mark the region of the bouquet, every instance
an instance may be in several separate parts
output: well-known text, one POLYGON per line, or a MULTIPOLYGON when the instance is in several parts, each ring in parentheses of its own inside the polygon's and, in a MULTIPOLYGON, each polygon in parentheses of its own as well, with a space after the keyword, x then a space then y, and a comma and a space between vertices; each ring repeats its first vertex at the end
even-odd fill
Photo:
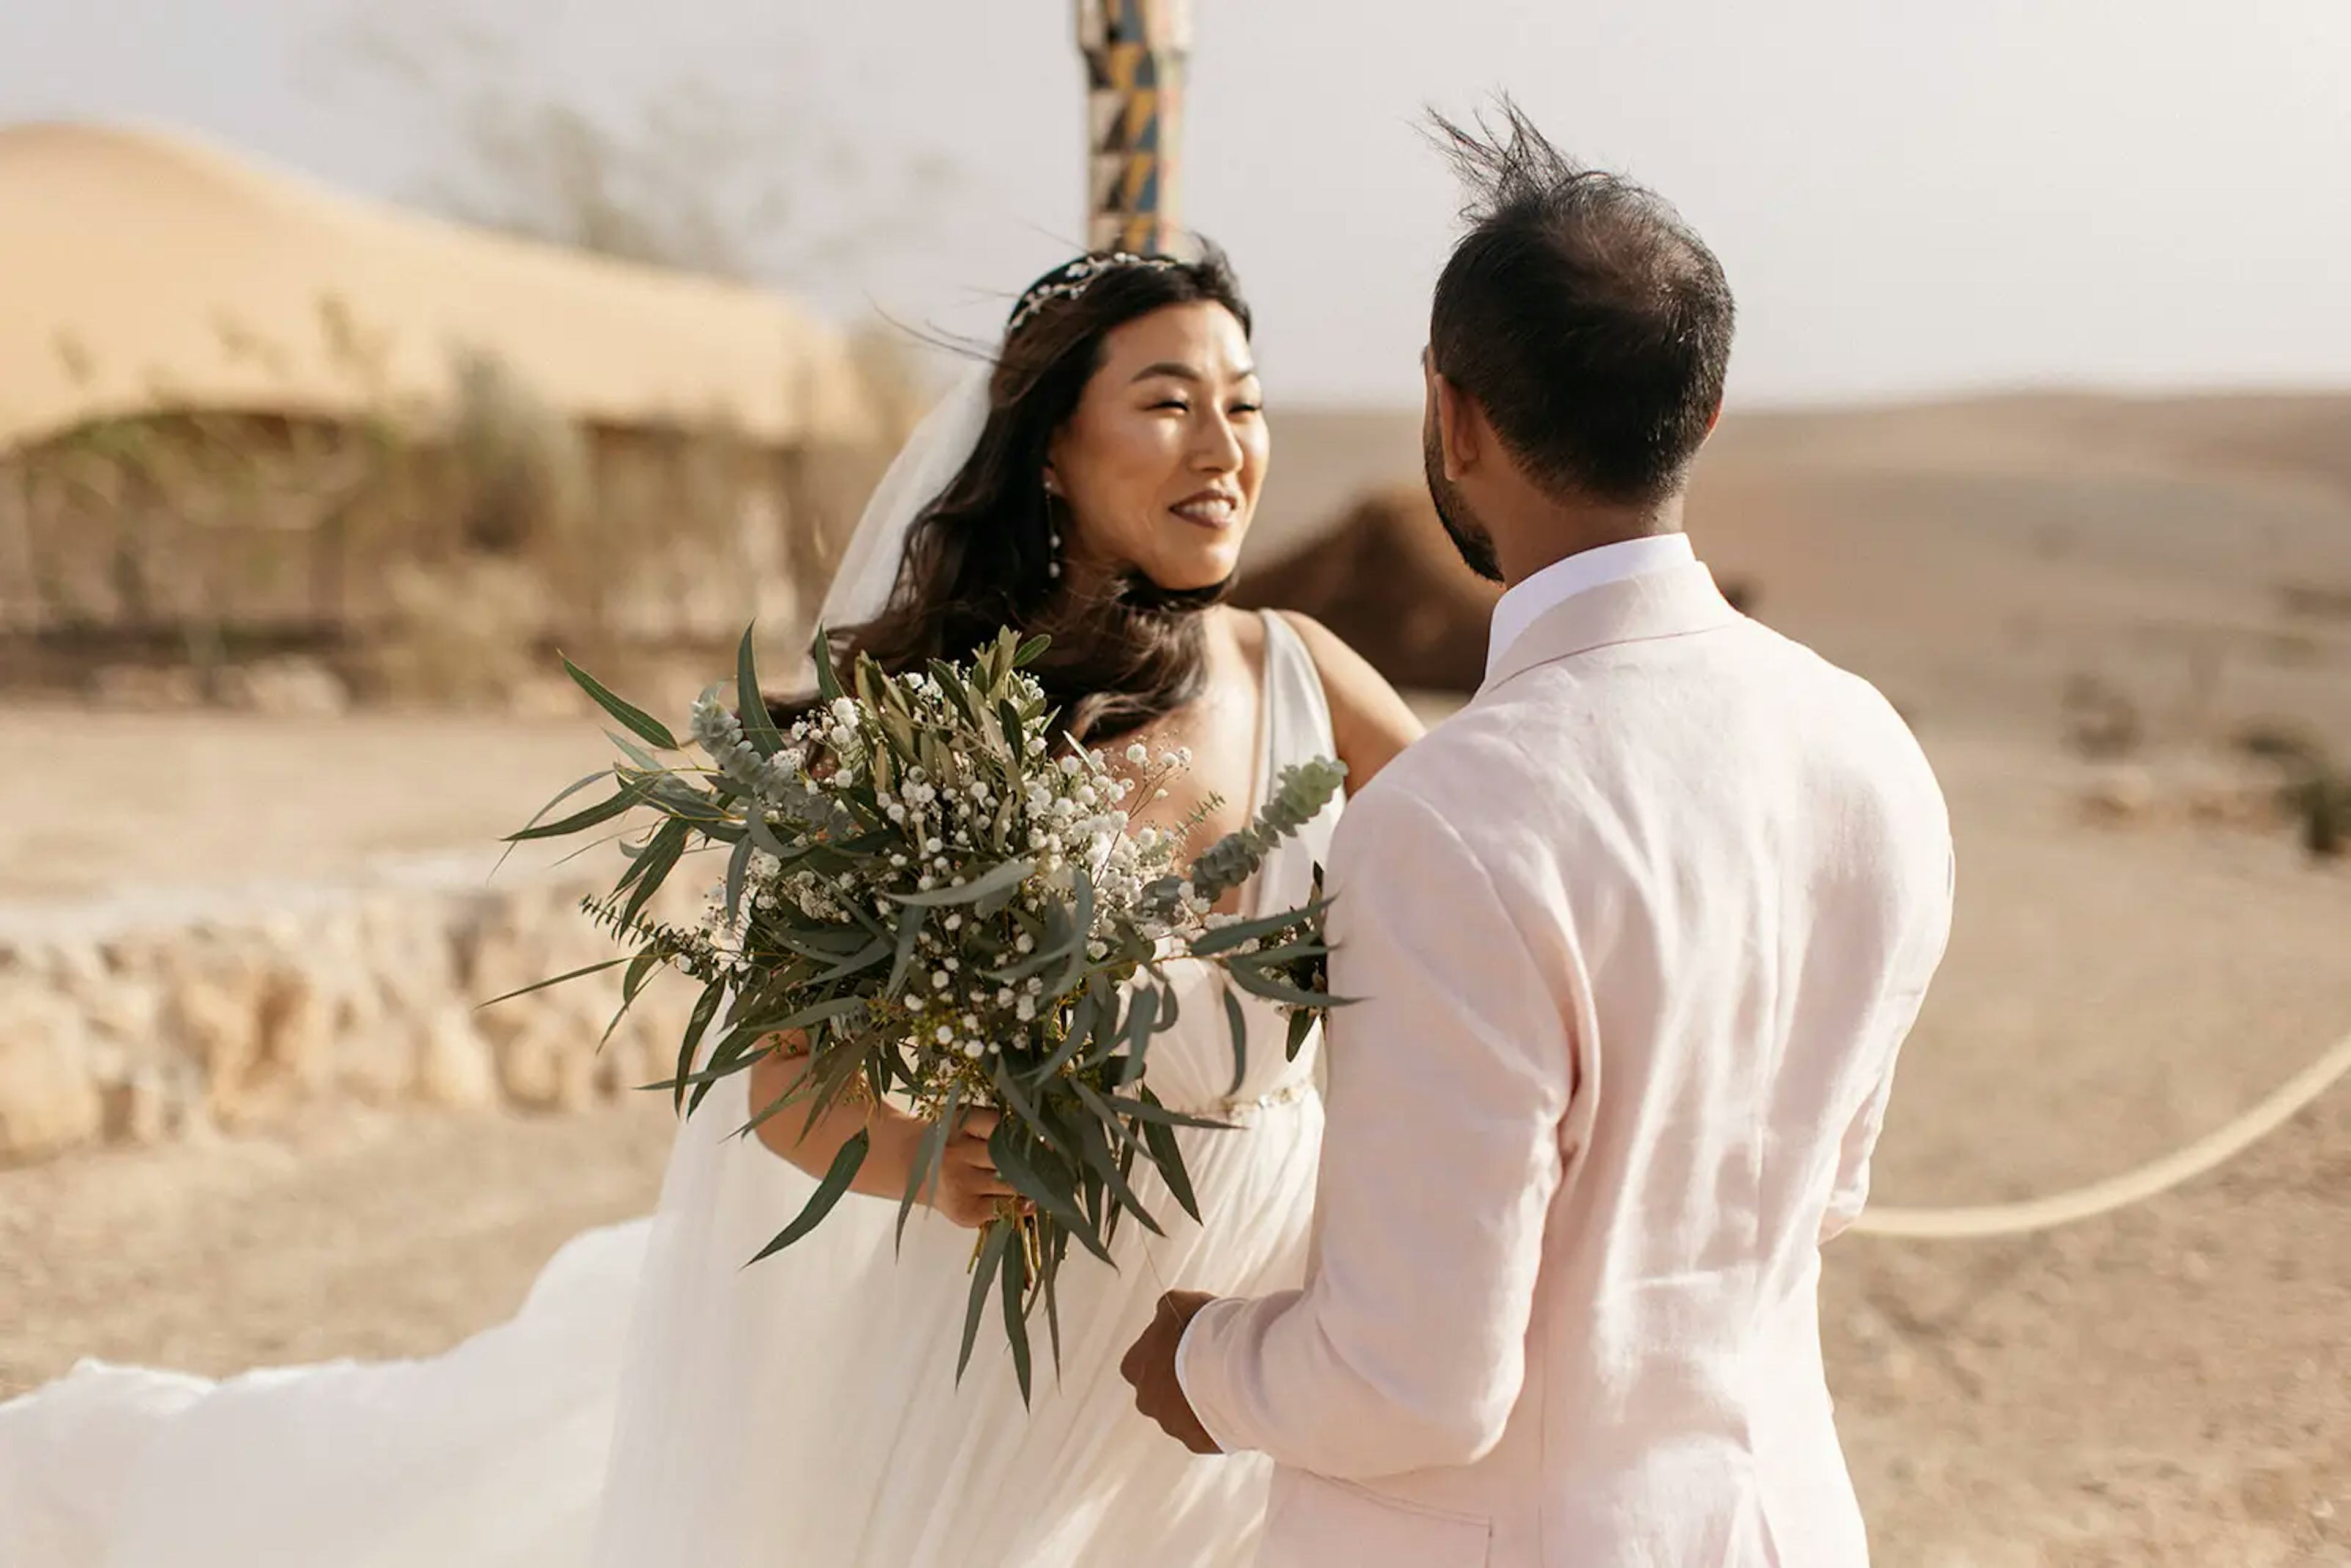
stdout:
MULTIPOLYGON (((736 670, 737 713, 710 687, 692 710, 695 763, 668 729, 566 660, 568 673, 629 733, 613 735, 623 758, 551 800, 513 840, 559 839, 645 810, 652 824, 622 841, 630 862, 611 894, 585 906, 635 951, 540 986, 625 964, 622 1015, 659 966, 680 970, 702 985, 664 1088, 690 1115, 719 1081, 789 1046, 801 1065, 787 1093, 755 1110, 747 1133, 775 1115, 804 1114, 810 1125, 845 1100, 892 1095, 930 1124, 899 1208, 900 1234, 962 1111, 985 1105, 1001 1113, 989 1152, 1006 1184, 1022 1196, 980 1229, 957 1377, 992 1301, 999 1308, 1025 1400, 1031 1385, 1030 1321, 1041 1303, 1058 1365, 1061 1335, 1055 1281, 1073 1242, 1103 1260, 1123 1218, 1164 1234, 1133 1185, 1138 1162, 1154 1166, 1175 1202, 1199 1218, 1175 1129, 1224 1124, 1168 1109, 1144 1082, 1151 1040, 1177 1017, 1163 965, 1179 956, 1209 961, 1221 972, 1238 1092, 1247 1056, 1242 991, 1287 1009, 1291 1056, 1329 1006, 1321 881, 1308 904, 1243 922, 1210 913, 1219 897, 1252 876, 1269 849, 1317 816, 1342 785, 1343 765, 1325 759, 1287 769, 1253 822, 1181 865, 1196 822, 1137 826, 1185 755, 1125 748, 1125 769, 1056 731, 1056 714, 1026 666, 1045 646, 1007 632, 968 664, 892 675, 861 655, 841 685, 821 632, 815 645, 818 694, 805 716, 779 729, 763 702, 747 631, 736 670), (685 855, 723 852, 726 863, 700 924, 684 929, 650 920, 647 904, 685 855), (609 776, 618 787, 594 806, 544 821, 569 796, 609 776)), ((806 1206, 757 1256, 768 1257, 810 1234, 850 1187, 869 1149, 862 1131, 843 1145, 806 1206)))

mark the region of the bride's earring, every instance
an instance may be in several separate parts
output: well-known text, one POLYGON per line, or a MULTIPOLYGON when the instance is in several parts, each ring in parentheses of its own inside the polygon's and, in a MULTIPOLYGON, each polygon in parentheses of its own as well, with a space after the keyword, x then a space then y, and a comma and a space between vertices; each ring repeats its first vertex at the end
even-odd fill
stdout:
POLYGON ((1053 503, 1060 495, 1049 476, 1044 482, 1049 543, 1049 577, 1057 580, 1062 575, 1061 557, 1062 541, 1054 515, 1053 503))

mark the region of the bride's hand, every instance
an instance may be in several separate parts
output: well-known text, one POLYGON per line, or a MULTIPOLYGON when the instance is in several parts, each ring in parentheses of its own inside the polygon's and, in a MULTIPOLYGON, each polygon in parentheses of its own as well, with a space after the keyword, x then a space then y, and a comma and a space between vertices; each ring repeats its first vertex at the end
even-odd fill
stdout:
MULTIPOLYGON (((938 1174, 920 1196, 927 1205, 957 1226, 976 1228, 998 1217, 1000 1202, 1018 1196, 997 1171, 987 1142, 1001 1120, 998 1111, 976 1108, 964 1113, 946 1141, 938 1174)), ((909 1160, 919 1157, 919 1140, 909 1160)))

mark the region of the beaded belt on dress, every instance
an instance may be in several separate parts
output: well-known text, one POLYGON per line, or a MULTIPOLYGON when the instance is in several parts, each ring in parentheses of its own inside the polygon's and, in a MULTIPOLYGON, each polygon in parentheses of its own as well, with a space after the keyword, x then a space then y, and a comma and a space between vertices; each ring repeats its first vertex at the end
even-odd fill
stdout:
POLYGON ((1297 1103, 1311 1095, 1314 1092, 1311 1080, 1298 1080, 1269 1092, 1253 1098, 1227 1100, 1218 1106, 1215 1113, 1223 1116, 1235 1116, 1297 1103))

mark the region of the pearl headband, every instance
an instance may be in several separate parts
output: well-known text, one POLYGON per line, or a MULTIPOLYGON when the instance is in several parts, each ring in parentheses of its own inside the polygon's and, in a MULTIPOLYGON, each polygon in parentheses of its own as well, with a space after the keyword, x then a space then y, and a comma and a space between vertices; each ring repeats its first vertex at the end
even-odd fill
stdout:
POLYGON ((1185 265, 1174 258, 1120 252, 1083 256, 1050 273, 1021 296, 1007 325, 1006 337, 1011 337, 1049 305, 1060 300, 1074 300, 1083 296, 1098 279, 1113 272, 1137 267, 1168 269, 1185 265))

